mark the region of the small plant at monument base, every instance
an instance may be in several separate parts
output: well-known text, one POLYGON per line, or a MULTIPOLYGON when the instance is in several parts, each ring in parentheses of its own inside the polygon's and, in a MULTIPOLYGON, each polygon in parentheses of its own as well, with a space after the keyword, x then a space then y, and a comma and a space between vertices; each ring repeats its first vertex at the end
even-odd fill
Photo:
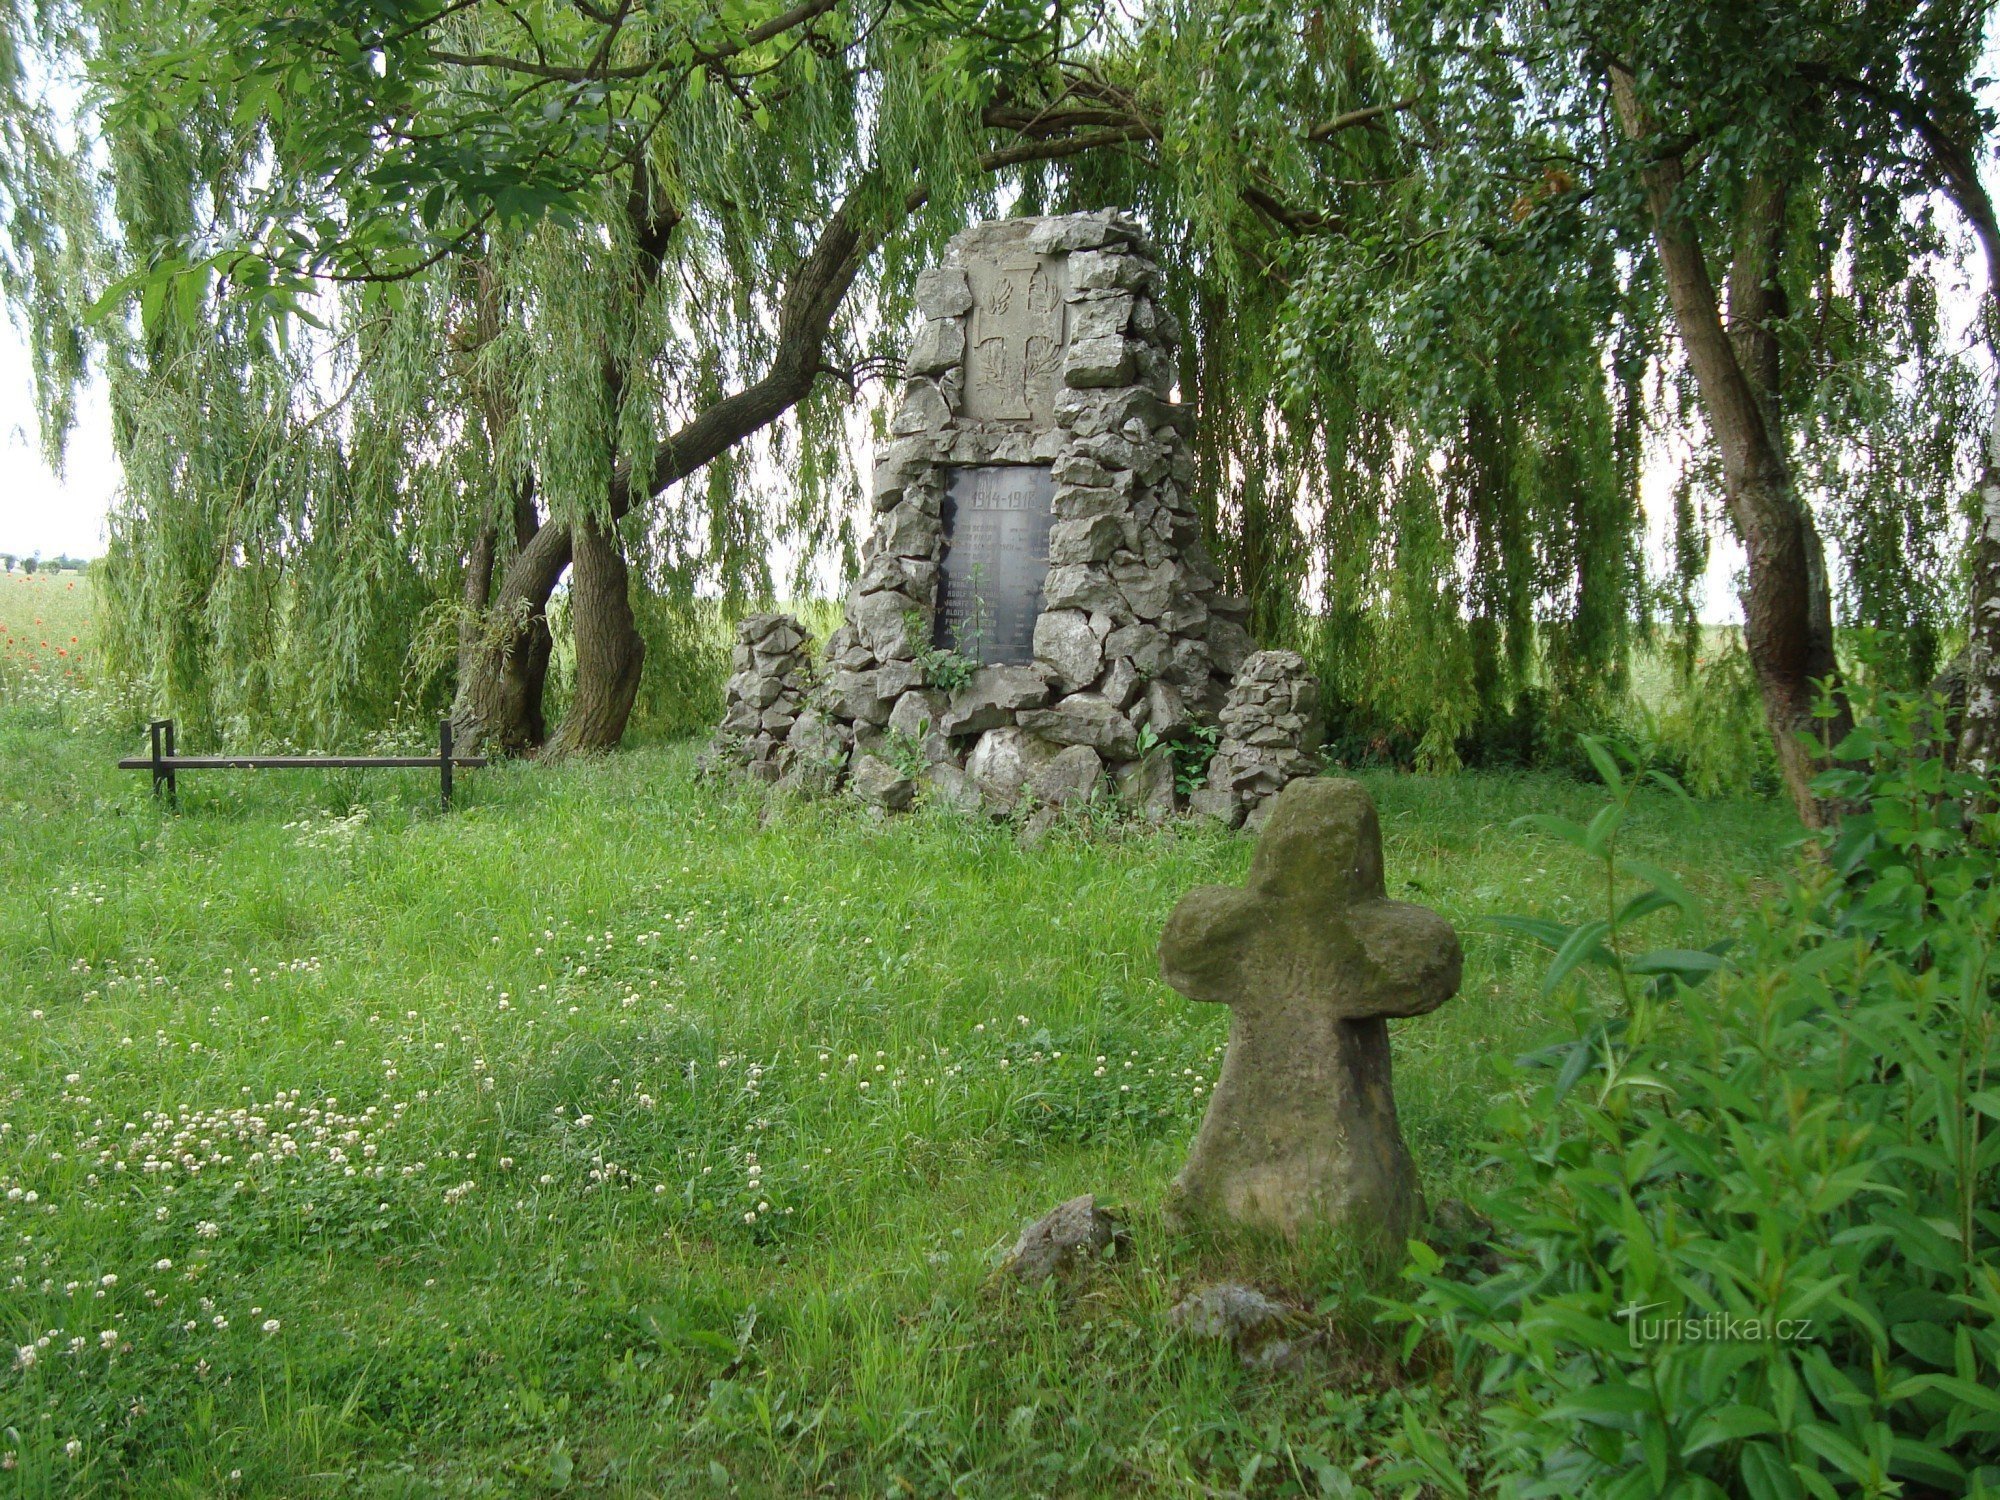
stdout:
POLYGON ((882 744, 883 758, 901 775, 912 780, 919 780, 924 776, 928 766, 923 743, 923 736, 928 733, 929 725, 927 720, 920 722, 918 731, 913 734, 890 728, 885 730, 882 744))
POLYGON ((926 686, 948 693, 957 692, 968 683, 981 664, 977 658, 980 631, 976 619, 971 627, 958 633, 956 647, 939 646, 931 637, 930 623, 921 611, 909 610, 904 617, 907 640, 913 653, 913 659, 926 686))

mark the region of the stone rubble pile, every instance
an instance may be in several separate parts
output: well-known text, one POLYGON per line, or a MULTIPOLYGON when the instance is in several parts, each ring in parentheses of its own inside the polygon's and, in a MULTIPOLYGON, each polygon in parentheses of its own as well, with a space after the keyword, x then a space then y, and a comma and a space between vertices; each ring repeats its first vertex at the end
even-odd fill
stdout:
POLYGON ((775 783, 790 769, 793 757, 789 744, 815 681, 808 632, 796 618, 779 612, 747 615, 737 626, 737 642, 732 653, 732 673, 725 686, 725 714, 699 763, 706 772, 734 771, 764 783, 775 783))
POLYGON ((1278 792, 1292 781, 1320 774, 1319 750, 1323 736, 1318 683, 1302 656, 1287 650, 1256 651, 1243 662, 1218 718, 1220 737, 1208 770, 1205 786, 1190 799, 1191 810, 1234 826, 1245 823, 1255 829, 1278 792))

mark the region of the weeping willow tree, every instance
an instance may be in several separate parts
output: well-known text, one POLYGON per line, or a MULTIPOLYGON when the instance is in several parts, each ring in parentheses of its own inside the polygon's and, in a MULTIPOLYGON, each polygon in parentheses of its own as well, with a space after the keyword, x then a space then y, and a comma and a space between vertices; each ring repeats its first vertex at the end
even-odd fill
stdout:
MULTIPOLYGON (((613 744, 642 684, 642 620, 686 620, 697 594, 739 599, 769 590, 774 550, 838 555, 847 543, 847 410, 869 375, 895 369, 913 272, 974 213, 1132 204, 1162 243, 1185 340, 1181 395, 1196 411, 1197 488, 1217 552, 1263 638, 1314 652, 1347 736, 1443 766, 1595 718, 1616 701, 1657 592, 1686 635, 1705 481, 1741 524, 1731 465, 1699 463, 1682 490, 1674 577, 1656 591, 1644 570, 1640 478, 1662 422, 1716 426, 1642 182, 1648 168, 1619 133, 1595 37, 1667 16, 1552 9, 1371 3, 1312 9, 1228 0, 1048 9, 1033 4, 451 5, 377 13, 310 4, 271 10, 209 0, 191 10, 114 7, 14 16, 14 49, 89 63, 102 101, 73 127, 103 140, 96 179, 10 147, 37 240, 9 287, 50 335, 96 298, 129 479, 111 568, 119 659, 212 728, 257 721, 329 737, 450 699, 465 734, 508 748, 613 744), (551 601, 563 580, 575 663, 563 723, 547 723, 551 601)), ((1703 148, 1681 199, 1743 297, 1738 366, 1779 370, 1763 419, 1784 452, 1789 514, 1832 524, 1851 619, 1950 609, 1928 565, 1963 451, 1964 374, 1920 296, 1938 234, 1884 212, 1904 190, 1853 119, 1826 117, 1748 237, 1728 228, 1772 156, 1703 148)), ((1703 67, 1702 50, 1668 28, 1636 38, 1682 75, 1703 67)), ((1773 573, 1753 545, 1752 581, 1810 593, 1810 561, 1773 573)), ((1739 79, 1692 111, 1701 132, 1743 107, 1739 79)), ((1771 65, 1801 77, 1803 44, 1771 65)), ((1935 651, 1912 635, 1908 671, 1935 651)))
POLYGON ((109 101, 77 123, 102 134, 106 167, 94 194, 57 206, 46 175, 29 181, 59 233, 107 244, 119 269, 102 335, 128 478, 108 571, 112 657, 211 734, 256 722, 334 736, 438 695, 443 640, 456 664, 454 713, 469 740, 578 750, 617 742, 632 707, 644 658, 629 586, 633 562, 686 606, 698 588, 764 591, 774 542, 824 546, 852 483, 844 458, 846 372, 874 359, 858 318, 897 315, 915 262, 992 190, 991 171, 1068 148, 1074 120, 1017 101, 1057 64, 1065 28, 1045 17, 996 39, 956 40, 932 15, 815 3, 725 20, 703 6, 632 11, 458 5, 397 17, 312 10, 113 8, 37 38, 45 56, 79 50, 112 81, 109 101), (576 671, 563 724, 543 722, 551 595, 566 577, 576 671), (758 462, 783 464, 785 492, 755 503, 758 462))

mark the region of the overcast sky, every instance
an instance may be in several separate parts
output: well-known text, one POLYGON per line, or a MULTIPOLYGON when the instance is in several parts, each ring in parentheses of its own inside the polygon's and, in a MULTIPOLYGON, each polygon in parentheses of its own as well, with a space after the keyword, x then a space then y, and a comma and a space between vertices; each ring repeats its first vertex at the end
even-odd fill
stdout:
POLYGON ((104 550, 104 519, 120 474, 112 452, 108 414, 101 384, 92 386, 70 447, 64 475, 59 479, 42 459, 27 346, 18 327, 9 317, 0 328, 0 552, 95 557, 104 550))

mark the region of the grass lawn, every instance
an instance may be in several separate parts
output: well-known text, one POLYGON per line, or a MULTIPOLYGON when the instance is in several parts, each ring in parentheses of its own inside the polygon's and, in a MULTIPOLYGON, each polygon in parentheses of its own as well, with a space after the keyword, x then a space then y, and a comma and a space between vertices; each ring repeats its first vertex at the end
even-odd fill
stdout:
MULTIPOLYGON (((1447 1429, 1464 1410, 1445 1370, 1398 1360, 1395 1334, 1370 1326, 1363 1282, 1329 1253, 1255 1253, 1168 1234, 1156 1208, 1201 1113, 1227 1019, 1164 988, 1152 953, 1164 915, 1189 885, 1242 877, 1250 844, 1227 834, 1066 830, 1028 852, 1007 831, 928 813, 884 825, 845 808, 780 807, 695 786, 690 745, 643 748, 591 763, 465 773, 449 817, 422 772, 184 775, 178 816, 153 806, 144 776, 110 768, 139 742, 90 730, 16 660, 0 685, 0 1361, 0 1491, 36 1495, 987 1495, 1362 1493, 1404 1411, 1447 1429), (1173 1337, 1164 1313, 1187 1289, 1224 1275, 1249 1279, 1319 1311, 1336 1351, 1305 1376, 1245 1372, 1227 1350, 1173 1337), (992 1265, 1026 1220, 1086 1190, 1123 1208, 1137 1252, 1070 1294, 992 1287, 992 1265)), ((1530 810, 1589 814, 1593 788, 1548 776, 1368 777, 1386 829, 1391 890, 1446 913, 1596 911, 1592 873, 1509 823, 1530 810)), ((1539 957, 1472 936, 1463 994, 1395 1034, 1402 1121, 1433 1201, 1464 1190, 1477 1167, 1480 1114, 1504 1079, 1491 1065, 1567 1031, 1559 1008, 1538 998, 1539 957)), ((1648 793, 1630 824, 1630 849, 1682 873, 1724 931, 1780 870, 1795 824, 1778 803, 1679 803, 1648 793)), ((0 623, 60 598, 0 578, 0 623)))

